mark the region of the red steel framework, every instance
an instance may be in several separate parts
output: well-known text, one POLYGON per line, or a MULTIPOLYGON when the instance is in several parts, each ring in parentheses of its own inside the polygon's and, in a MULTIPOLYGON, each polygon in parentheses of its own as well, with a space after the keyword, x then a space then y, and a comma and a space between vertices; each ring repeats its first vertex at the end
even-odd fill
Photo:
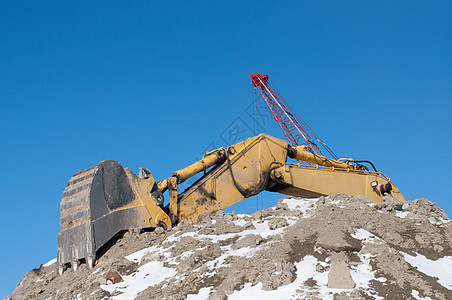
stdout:
POLYGON ((250 75, 252 81, 252 85, 257 89, 272 113, 275 120, 283 132, 289 143, 293 146, 306 145, 315 154, 324 156, 322 152, 312 138, 311 135, 315 137, 316 141, 336 159, 338 158, 332 151, 309 126, 288 104, 276 91, 276 89, 270 85, 268 81, 270 76, 256 73, 250 75))

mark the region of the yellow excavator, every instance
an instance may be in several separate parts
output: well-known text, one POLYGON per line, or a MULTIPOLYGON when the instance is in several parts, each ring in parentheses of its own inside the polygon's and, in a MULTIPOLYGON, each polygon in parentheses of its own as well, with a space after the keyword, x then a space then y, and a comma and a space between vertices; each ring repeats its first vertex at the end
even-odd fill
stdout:
POLYGON ((196 222, 201 214, 212 213, 230 206, 265 190, 299 197, 310 198, 341 193, 366 196, 374 202, 382 202, 385 195, 389 195, 401 201, 405 201, 404 197, 390 179, 375 169, 371 171, 359 162, 352 159, 332 159, 316 154, 306 146, 292 146, 286 141, 265 134, 261 134, 230 146, 206 153, 202 159, 187 167, 173 173, 171 177, 157 182, 148 169, 140 168, 138 176, 114 160, 103 161, 93 167, 80 171, 73 176, 67 184, 62 197, 60 209, 61 214, 57 256, 58 270, 60 274, 70 265, 74 272, 84 260, 89 267, 94 267, 97 250, 123 230, 138 228, 153 228, 160 226, 166 229, 181 221, 189 221, 196 222), (178 185, 201 172, 205 172, 203 176, 182 192, 178 193, 178 185), (163 193, 168 190, 169 203, 165 207, 163 193), (294 159, 296 163, 287 162, 288 158, 294 159))

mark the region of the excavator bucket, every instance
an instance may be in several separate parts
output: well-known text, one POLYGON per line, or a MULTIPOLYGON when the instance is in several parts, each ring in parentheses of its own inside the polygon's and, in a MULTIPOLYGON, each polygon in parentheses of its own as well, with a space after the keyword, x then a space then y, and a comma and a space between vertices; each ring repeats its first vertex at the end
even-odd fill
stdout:
POLYGON ((106 160, 93 167, 80 171, 73 176, 67 184, 62 197, 60 208, 61 217, 60 222, 61 230, 58 234, 57 264, 60 275, 70 263, 73 270, 77 269, 80 261, 84 259, 89 267, 93 267, 96 257, 96 251, 117 234, 126 229, 155 227, 159 225, 171 226, 170 220, 161 208, 163 201, 163 196, 150 172, 144 169, 140 169, 140 177, 136 176, 131 170, 112 160, 106 160))

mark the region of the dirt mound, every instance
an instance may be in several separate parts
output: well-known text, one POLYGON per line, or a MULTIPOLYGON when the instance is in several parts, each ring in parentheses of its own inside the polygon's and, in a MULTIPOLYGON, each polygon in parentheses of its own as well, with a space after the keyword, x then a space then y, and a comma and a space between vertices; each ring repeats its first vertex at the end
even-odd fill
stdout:
POLYGON ((241 299, 245 298, 316 299, 381 299, 430 297, 436 299, 452 299, 452 224, 443 211, 427 199, 418 199, 404 203, 387 196, 381 204, 372 203, 365 197, 339 194, 334 196, 311 199, 283 198, 274 207, 248 215, 226 214, 220 211, 211 216, 204 216, 199 224, 183 222, 168 231, 130 231, 109 244, 93 269, 87 269, 83 263, 77 272, 66 271, 61 277, 57 275, 56 264, 44 265, 27 273, 7 299, 197 299, 241 299))

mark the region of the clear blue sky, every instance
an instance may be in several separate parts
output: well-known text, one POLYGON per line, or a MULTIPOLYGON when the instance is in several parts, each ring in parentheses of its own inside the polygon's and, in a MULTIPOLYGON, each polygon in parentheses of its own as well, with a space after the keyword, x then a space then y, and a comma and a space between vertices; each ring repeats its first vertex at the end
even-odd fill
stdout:
MULTIPOLYGON (((60 198, 66 183, 75 172, 105 159, 115 159, 136 171, 141 166, 149 168, 157 179, 167 178, 173 171, 190 164, 211 143, 225 146, 222 133, 235 121, 253 125, 245 110, 251 101, 250 73, 259 72, 268 74, 286 100, 329 144, 339 156, 371 160, 396 183, 407 199, 429 198, 452 215, 450 189, 452 164, 450 160, 452 95, 452 1, 278 1, 189 1, 97 1, 50 2, 42 1, 3 1, 0 5, 0 155, 2 163, 0 200, 2 204, 0 219, 3 232, 1 251, 0 294, 6 296, 25 272, 55 257, 59 217, 60 198)), ((257 200, 252 199, 234 209, 241 212, 253 212, 257 200)), ((265 132, 283 137, 274 123, 266 122, 265 132)), ((265 206, 271 205, 276 197, 266 194, 263 200, 265 206)))

